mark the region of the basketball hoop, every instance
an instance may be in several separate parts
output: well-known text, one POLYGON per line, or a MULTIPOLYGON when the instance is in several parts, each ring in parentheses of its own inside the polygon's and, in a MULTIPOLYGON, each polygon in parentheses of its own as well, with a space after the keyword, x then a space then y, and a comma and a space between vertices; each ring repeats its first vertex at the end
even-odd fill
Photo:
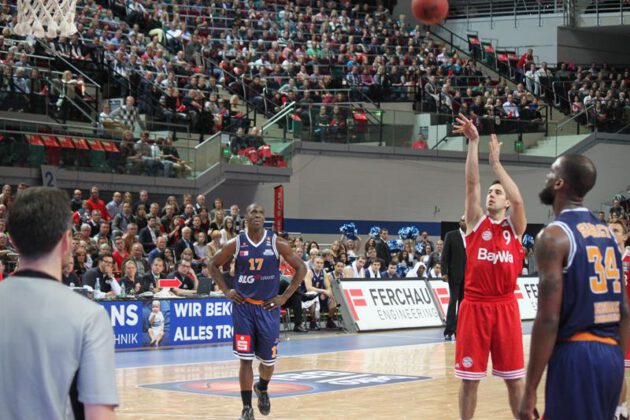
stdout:
POLYGON ((76 0, 17 0, 17 10, 18 8, 17 24, 14 29, 15 34, 22 36, 32 35, 38 38, 55 38, 59 36, 67 37, 77 32, 77 28, 74 22, 76 13, 76 0))

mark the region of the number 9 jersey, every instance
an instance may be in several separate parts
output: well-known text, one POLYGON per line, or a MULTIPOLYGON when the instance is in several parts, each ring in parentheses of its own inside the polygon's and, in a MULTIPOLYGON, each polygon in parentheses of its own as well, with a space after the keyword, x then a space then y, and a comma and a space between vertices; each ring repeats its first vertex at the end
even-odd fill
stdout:
POLYGON ((622 261, 618 247, 607 225, 601 222, 587 208, 565 209, 550 226, 559 226, 569 238, 570 247, 564 271, 563 296, 558 340, 566 340, 578 333, 588 332, 600 337, 611 338, 619 342, 619 330, 621 314, 621 306, 623 302, 622 261))

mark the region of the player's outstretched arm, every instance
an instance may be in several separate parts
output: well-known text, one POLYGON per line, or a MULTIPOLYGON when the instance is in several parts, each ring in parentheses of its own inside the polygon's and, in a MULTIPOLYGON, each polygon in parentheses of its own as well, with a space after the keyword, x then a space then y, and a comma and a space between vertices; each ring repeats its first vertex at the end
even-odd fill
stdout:
POLYGON ((523 198, 517 185, 509 175, 503 166, 500 161, 500 151, 502 143, 499 142, 496 134, 491 134, 489 145, 489 161, 490 165, 497 177, 500 181, 511 204, 511 212, 510 219, 515 230, 515 234, 520 237, 525 231, 527 223, 523 198))
POLYGON ((535 244, 535 253, 539 275, 538 298, 538 308, 531 335, 530 356, 527 372, 524 395, 520 407, 520 420, 530 420, 535 418, 536 392, 544 371, 550 358, 557 339, 561 310, 563 291, 563 265, 567 258, 569 251, 569 239, 559 226, 551 226, 546 228, 539 234, 535 244))
POLYGON ((211 277, 218 286, 220 290, 224 293, 225 297, 230 299, 236 303, 242 303, 244 298, 233 289, 229 289, 226 283, 220 268, 221 267, 231 260, 231 258, 235 255, 236 249, 236 239, 233 239, 228 241, 220 251, 214 255, 208 266, 211 277))
POLYGON ((299 287, 303 280, 307 271, 306 266, 302 261, 292 250, 288 242, 280 238, 278 238, 276 242, 276 247, 278 252, 291 267, 295 269, 295 273, 289 286, 282 295, 280 295, 264 303, 265 308, 272 309, 277 305, 281 306, 285 304, 287 301, 299 287), (274 305, 270 307, 269 306, 273 301, 274 305))
POLYGON ((481 207, 480 188, 479 163, 478 151, 479 137, 478 131, 470 119, 466 118, 463 114, 459 114, 453 127, 453 132, 457 134, 463 134, 468 140, 468 150, 465 171, 466 185, 465 214, 467 229, 467 233, 472 230, 483 215, 483 211, 481 207))

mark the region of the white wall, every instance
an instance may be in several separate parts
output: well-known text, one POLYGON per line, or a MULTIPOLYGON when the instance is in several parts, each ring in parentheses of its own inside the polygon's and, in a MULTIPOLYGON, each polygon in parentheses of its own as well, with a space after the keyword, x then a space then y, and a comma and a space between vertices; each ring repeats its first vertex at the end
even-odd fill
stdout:
MULTIPOLYGON (((456 162, 423 160, 381 159, 354 157, 342 157, 298 154, 293 161, 294 173, 289 184, 285 184, 285 217, 304 219, 328 219, 439 222, 457 220, 463 212, 464 200, 464 162, 456 162)), ((628 186, 627 163, 630 155, 628 146, 613 144, 598 144, 584 154, 593 159, 599 172, 597 185, 587 198, 586 205, 592 209, 599 209, 601 204, 610 200, 611 195, 628 186)), ((538 194, 543 185, 547 168, 510 165, 507 169, 519 186, 525 200, 528 218, 531 223, 545 223, 551 219, 550 209, 540 204, 538 194)), ((244 187, 232 185, 224 185, 210 195, 223 197, 226 203, 238 203, 242 208, 253 201, 262 203, 271 217, 273 206, 273 184, 264 184, 257 187, 244 187)), ((487 164, 481 165, 482 196, 489 183, 495 178, 487 164)))
POLYGON ((481 40, 492 40, 495 48, 504 49, 513 49, 523 53, 529 48, 533 48, 534 54, 537 58, 537 62, 545 61, 549 63, 554 63, 558 62, 557 53, 557 28, 563 24, 562 14, 541 15, 540 23, 538 15, 519 15, 515 23, 514 17, 505 16, 490 18, 480 18, 448 20, 444 23, 445 27, 464 38, 470 33, 477 33, 481 40))

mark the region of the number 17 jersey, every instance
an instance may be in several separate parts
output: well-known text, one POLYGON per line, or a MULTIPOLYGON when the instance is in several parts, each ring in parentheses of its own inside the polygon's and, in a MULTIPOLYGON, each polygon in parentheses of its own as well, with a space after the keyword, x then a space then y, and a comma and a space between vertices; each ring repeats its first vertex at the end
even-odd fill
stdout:
POLYGON ((570 247, 563 275, 563 298, 558 336, 559 340, 567 339, 580 332, 588 332, 601 337, 608 337, 619 340, 619 331, 621 308, 623 300, 622 267, 621 256, 616 243, 607 225, 599 221, 595 215, 585 208, 565 209, 550 226, 559 226, 569 238, 570 247))
POLYGON ((279 291, 279 255, 276 246, 276 241, 277 237, 273 232, 265 230, 263 237, 259 243, 254 243, 245 232, 240 234, 236 237, 235 271, 234 284, 234 288, 242 297, 251 299, 263 301, 277 296, 279 291))

